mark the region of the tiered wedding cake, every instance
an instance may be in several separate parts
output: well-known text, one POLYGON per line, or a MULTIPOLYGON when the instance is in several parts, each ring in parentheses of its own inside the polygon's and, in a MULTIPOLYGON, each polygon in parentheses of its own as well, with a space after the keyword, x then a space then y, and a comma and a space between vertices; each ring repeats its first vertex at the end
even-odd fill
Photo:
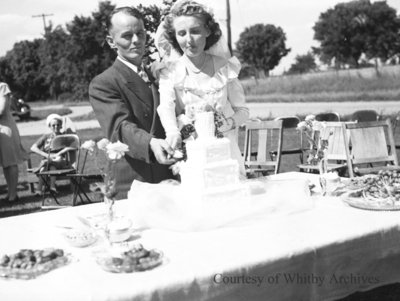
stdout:
POLYGON ((187 161, 181 164, 181 184, 170 180, 155 184, 144 183, 137 181, 133 181, 130 192, 128 193, 129 207, 126 211, 134 222, 136 227, 144 227, 168 229, 182 231, 195 231, 212 229, 223 226, 247 224, 297 212, 312 208, 312 201, 306 180, 275 180, 271 179, 240 180, 238 162, 231 158, 230 141, 226 138, 214 138, 215 129, 213 112, 197 114, 195 127, 199 138, 186 142, 187 161))
POLYGON ((217 139, 214 135, 215 129, 214 120, 214 116, 212 112, 203 112, 196 115, 195 127, 198 137, 196 140, 191 140, 186 142, 187 161, 181 167, 181 177, 182 189, 186 191, 192 191, 193 194, 202 198, 219 198, 228 196, 232 199, 234 193, 237 196, 243 196, 246 192, 245 186, 239 183, 239 168, 237 160, 231 159, 230 142, 227 138, 221 138, 217 139))

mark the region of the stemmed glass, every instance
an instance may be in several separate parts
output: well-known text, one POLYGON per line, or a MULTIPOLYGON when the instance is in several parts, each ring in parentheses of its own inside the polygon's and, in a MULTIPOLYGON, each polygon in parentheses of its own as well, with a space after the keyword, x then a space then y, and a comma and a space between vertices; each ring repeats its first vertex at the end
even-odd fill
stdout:
POLYGON ((124 154, 129 151, 129 146, 118 141, 112 144, 108 139, 104 138, 97 142, 97 143, 92 140, 89 140, 82 144, 81 148, 88 150, 90 154, 94 154, 97 167, 99 168, 102 173, 104 181, 104 185, 101 187, 101 191, 104 197, 104 203, 106 206, 106 211, 104 219, 104 230, 107 241, 111 244, 110 239, 110 225, 115 219, 114 205, 117 192, 116 187, 116 163, 123 158, 124 154), (102 160, 100 160, 99 156, 103 156, 102 160))
POLYGON ((104 176, 104 188, 103 186, 104 203, 106 206, 105 227, 104 229, 105 233, 105 237, 111 246, 109 226, 114 219, 115 215, 114 207, 115 199, 114 199, 117 193, 116 189, 115 172, 115 165, 116 161, 112 160, 108 160, 106 170, 104 176))

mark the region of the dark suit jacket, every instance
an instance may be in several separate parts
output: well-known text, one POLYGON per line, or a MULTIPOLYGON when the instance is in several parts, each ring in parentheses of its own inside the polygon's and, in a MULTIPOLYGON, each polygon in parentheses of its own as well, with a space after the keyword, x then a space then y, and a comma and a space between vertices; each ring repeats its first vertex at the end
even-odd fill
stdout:
POLYGON ((131 184, 134 179, 145 182, 156 183, 166 179, 173 178, 169 166, 158 164, 154 157, 149 144, 151 138, 165 138, 165 133, 156 111, 159 102, 158 91, 154 85, 150 88, 134 71, 117 59, 112 66, 93 79, 89 87, 89 95, 91 104, 102 129, 108 139, 113 142, 119 140, 129 146, 129 151, 125 156, 125 160, 120 160, 116 167, 118 198, 125 198, 131 184))

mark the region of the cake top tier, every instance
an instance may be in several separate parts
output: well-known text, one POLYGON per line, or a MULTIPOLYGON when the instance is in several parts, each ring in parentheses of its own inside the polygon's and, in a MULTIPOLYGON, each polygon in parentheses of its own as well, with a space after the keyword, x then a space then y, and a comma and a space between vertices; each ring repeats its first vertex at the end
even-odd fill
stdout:
POLYGON ((212 112, 201 112, 196 114, 195 127, 197 134, 199 139, 208 139, 214 137, 215 137, 214 113, 212 112))

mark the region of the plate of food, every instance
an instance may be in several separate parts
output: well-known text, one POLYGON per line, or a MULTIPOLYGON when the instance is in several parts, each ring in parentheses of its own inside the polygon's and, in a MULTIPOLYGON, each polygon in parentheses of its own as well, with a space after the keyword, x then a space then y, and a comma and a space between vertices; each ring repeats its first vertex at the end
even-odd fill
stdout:
POLYGON ((64 238, 71 246, 80 248, 87 247, 93 244, 97 241, 98 237, 96 233, 90 228, 86 227, 79 227, 75 228, 68 228, 63 231, 62 234, 64 238))
POLYGON ((347 188, 345 185, 344 189, 347 190, 342 196, 344 202, 353 207, 361 209, 383 211, 395 211, 400 210, 400 174, 396 171, 380 171, 378 175, 374 175, 351 179, 351 181, 347 188))
POLYGON ((65 254, 62 249, 50 248, 45 249, 20 249, 17 253, 0 256, 0 278, 19 279, 24 279, 26 280, 35 278, 38 276, 60 267, 64 266, 71 262, 71 256, 65 254))
POLYGON ((144 248, 141 244, 137 244, 134 246, 132 246, 130 250, 124 251, 119 253, 113 252, 110 250, 105 250, 99 251, 95 253, 96 261, 105 271, 115 273, 128 273, 145 271, 150 270, 162 264, 164 259, 163 253, 161 251, 154 249, 149 250, 144 248))
POLYGON ((361 196, 361 194, 362 190, 368 187, 375 181, 378 176, 379 175, 367 175, 359 177, 345 179, 341 179, 340 183, 341 184, 337 185, 336 189, 331 192, 335 196, 345 196, 356 197, 361 196))

